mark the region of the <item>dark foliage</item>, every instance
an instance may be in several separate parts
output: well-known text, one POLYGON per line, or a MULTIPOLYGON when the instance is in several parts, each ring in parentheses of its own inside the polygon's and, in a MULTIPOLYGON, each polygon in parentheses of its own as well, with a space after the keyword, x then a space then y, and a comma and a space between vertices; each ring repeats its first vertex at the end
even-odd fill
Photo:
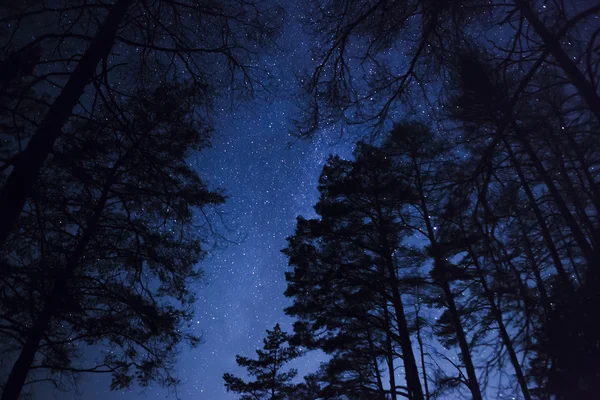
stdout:
MULTIPOLYGON (((237 364, 247 370, 248 375, 256 379, 248 382, 227 372, 223 377, 227 390, 241 395, 240 400, 283 400, 295 398, 303 398, 307 400, 310 397, 302 397, 298 391, 298 387, 291 382, 298 375, 295 369, 284 370, 285 365, 299 356, 301 352, 294 346, 288 344, 291 337, 276 324, 273 330, 267 330, 267 337, 263 340, 264 344, 263 348, 256 351, 259 358, 253 359, 237 355, 236 360, 237 364)), ((309 394, 314 386, 303 385, 301 389, 309 394)))
POLYGON ((177 382, 170 372, 180 343, 198 344, 199 338, 186 332, 194 299, 193 284, 202 277, 197 265, 203 256, 202 242, 210 232, 203 228, 197 212, 223 202, 223 195, 208 189, 186 160, 191 152, 208 146, 208 130, 194 112, 194 97, 202 94, 196 88, 176 85, 162 85, 141 95, 123 105, 124 114, 115 117, 114 110, 103 108, 97 111, 98 120, 75 125, 63 135, 42 173, 34 195, 2 255, 2 290, 0 297, 3 336, 7 339, 4 358, 16 360, 6 382, 3 399, 16 398, 28 375, 46 374, 50 379, 57 373, 97 372, 113 374, 112 388, 129 387, 134 381, 143 386, 157 380, 169 385, 177 382), (100 364, 86 366, 77 361, 80 349, 90 344, 103 355, 100 364))

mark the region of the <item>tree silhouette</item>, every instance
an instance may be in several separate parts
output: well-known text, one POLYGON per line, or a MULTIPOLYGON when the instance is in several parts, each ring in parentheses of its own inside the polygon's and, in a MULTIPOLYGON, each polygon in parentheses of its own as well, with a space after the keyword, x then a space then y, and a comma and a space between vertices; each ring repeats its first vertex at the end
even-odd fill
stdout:
POLYGON ((346 375, 346 394, 358 389, 354 380, 359 379, 361 391, 382 397, 389 394, 393 399, 405 392, 416 399, 423 398, 402 292, 403 285, 421 284, 422 280, 412 269, 398 262, 404 250, 401 242, 406 234, 397 213, 398 208, 412 196, 397 179, 389 159, 374 147, 359 143, 355 152, 355 161, 347 161, 333 156, 324 168, 320 179, 319 190, 322 196, 315 208, 321 219, 315 220, 298 219, 296 234, 288 239, 288 247, 284 250, 294 271, 285 274, 289 284, 285 294, 295 300, 285 312, 300 319, 295 326, 296 334, 301 343, 309 348, 320 348, 334 356, 333 370, 355 369, 356 377, 346 375), (406 372, 406 386, 396 383, 395 369, 400 358, 406 372), (387 379, 383 377, 382 361, 387 367, 387 379), (388 380, 384 388, 382 380, 388 380))
POLYGON ((459 346, 467 377, 466 385, 471 392, 474 399, 481 399, 482 397, 467 337, 462 319, 466 314, 461 305, 457 303, 456 295, 452 286, 454 282, 469 278, 462 269, 448 261, 454 255, 452 249, 440 242, 439 229, 435 221, 438 213, 437 206, 442 203, 445 193, 438 189, 446 179, 442 162, 448 162, 449 154, 447 142, 441 137, 435 135, 424 124, 405 122, 395 126, 389 137, 382 146, 384 153, 398 164, 392 168, 398 171, 398 178, 405 182, 405 188, 413 194, 413 198, 399 210, 399 215, 406 226, 415 233, 425 238, 427 242, 423 255, 425 259, 432 259, 433 265, 430 274, 433 284, 441 290, 433 296, 440 300, 434 302, 446 309, 437 323, 444 335, 452 337, 451 342, 459 346))
POLYGON ((523 82, 523 90, 534 76, 547 74, 546 66, 556 65, 563 77, 558 85, 574 87, 586 106, 585 114, 600 121, 600 98, 597 92, 597 70, 600 58, 593 49, 597 40, 592 21, 600 11, 597 5, 583 2, 575 5, 562 2, 547 4, 535 1, 515 0, 499 3, 476 0, 441 1, 425 0, 367 0, 334 0, 323 4, 317 1, 305 1, 306 27, 317 44, 312 52, 313 66, 300 80, 304 92, 300 95, 301 111, 295 121, 297 135, 312 135, 325 126, 341 121, 350 125, 365 124, 371 132, 384 133, 389 127, 390 116, 408 106, 438 117, 443 103, 438 101, 439 88, 449 81, 446 74, 451 66, 455 48, 465 41, 477 40, 491 50, 504 67, 528 71, 528 77, 523 82))
POLYGON ((58 141, 51 159, 44 168, 34 196, 16 232, 7 238, 10 244, 2 253, 3 289, 0 298, 3 336, 11 342, 14 363, 5 383, 1 399, 17 399, 28 377, 46 371, 50 377, 57 373, 91 372, 113 374, 112 389, 127 387, 135 381, 144 386, 155 380, 170 385, 177 382, 170 372, 180 343, 198 344, 199 338, 187 333, 185 327, 190 320, 194 295, 191 285, 202 276, 197 264, 205 254, 201 245, 210 232, 199 223, 197 211, 222 203, 224 196, 208 189, 186 160, 191 151, 208 146, 208 129, 194 112, 196 88, 177 85, 162 85, 153 90, 147 90, 121 106, 125 113, 116 118, 110 109, 98 109, 101 122, 89 121, 75 126, 58 141), (85 366, 78 362, 78 347, 91 344, 104 355, 99 365, 85 366))
MULTIPOLYGON (((522 348, 537 353, 531 373, 541 387, 534 391, 543 396, 553 395, 563 399, 572 396, 584 398, 591 396, 598 378, 594 340, 598 332, 585 322, 595 318, 592 304, 598 285, 597 246, 598 224, 595 216, 597 207, 593 161, 597 158, 597 146, 590 143, 594 122, 579 120, 569 107, 582 107, 581 99, 570 103, 564 89, 552 84, 556 77, 542 77, 536 82, 543 90, 520 101, 518 110, 510 111, 511 117, 505 132, 498 138, 505 150, 489 160, 484 182, 476 191, 479 200, 476 212, 481 212, 481 220, 475 220, 474 228, 480 232, 480 244, 469 250, 472 261, 483 258, 483 264, 491 262, 497 280, 486 291, 502 289, 504 299, 512 283, 500 277, 510 276, 518 285, 511 302, 520 308, 520 331, 529 333, 512 338, 513 343, 521 343, 522 348), (535 286, 530 289, 525 282, 527 274, 535 278, 535 286), (518 248, 524 248, 525 255, 519 254, 518 248), (498 233, 507 229, 508 236, 498 233)), ((483 52, 471 53, 461 67, 459 94, 453 99, 457 107, 450 108, 457 119, 474 135, 485 135, 486 127, 496 130, 499 125, 496 109, 506 108, 508 92, 520 84, 519 80, 491 63, 483 52)), ((501 314, 514 312, 505 304, 501 309, 490 302, 503 339, 515 370, 519 374, 518 360, 508 332, 501 328, 501 314)), ((519 377, 522 386, 526 377, 519 377)))
MULTIPOLYGON (((332 356, 317 374, 323 398, 350 397, 418 397, 412 387, 426 387, 425 394, 434 397, 466 387, 474 398, 483 398, 490 380, 506 377, 518 385, 515 394, 529 400, 536 394, 564 396, 575 392, 587 399, 594 389, 598 370, 593 363, 595 352, 589 350, 597 333, 586 321, 591 320, 595 264, 585 256, 593 241, 596 224, 593 217, 594 194, 585 177, 594 171, 552 163, 554 155, 535 152, 535 146, 526 142, 549 140, 535 131, 516 137, 511 134, 521 123, 526 127, 533 117, 527 100, 502 139, 506 152, 492 154, 486 170, 477 174, 481 152, 485 152, 497 124, 504 94, 513 87, 509 84, 494 84, 485 64, 472 55, 462 61, 463 82, 452 113, 464 130, 466 142, 457 145, 441 132, 434 132, 420 121, 399 122, 377 148, 358 142, 353 161, 332 156, 323 170, 319 185, 321 196, 315 208, 320 218, 311 220, 298 218, 296 231, 284 251, 293 270, 285 275, 288 282, 286 293, 294 302, 285 312, 297 318, 294 339, 310 349, 321 349, 332 356), (583 187, 571 197, 545 186, 583 187), (403 378, 389 372, 395 370, 399 359, 406 370, 406 388, 399 382, 403 378), (437 314, 427 311, 424 318, 418 308, 424 303, 441 311, 437 314), (563 352, 564 344, 577 336, 581 345, 563 352), (458 359, 451 359, 438 348, 458 349, 458 359), (421 379, 413 346, 418 343, 423 374, 421 379), (581 246, 577 236, 564 234, 578 231, 587 238, 581 246), (575 366, 573 351, 582 352, 588 347, 575 366), (569 325, 561 324, 570 306, 569 325), (415 314, 408 312, 407 304, 415 305, 415 314), (534 378, 540 387, 530 386, 534 378), (449 367, 439 367, 445 360, 449 367)), ((592 165, 580 155, 582 165, 592 165)), ((575 149, 564 147, 568 154, 575 149)))
MULTIPOLYGON (((474 399, 484 398, 493 382, 509 381, 513 395, 527 399, 534 397, 589 398, 597 389, 597 330, 587 322, 598 318, 591 305, 599 292, 598 149, 596 134, 600 121, 598 86, 598 29, 592 22, 600 10, 595 4, 515 0, 504 3, 474 1, 340 1, 306 3, 307 26, 317 43, 313 53, 314 68, 302 78, 301 111, 297 117, 295 134, 309 137, 328 124, 362 125, 378 148, 382 176, 388 176, 406 194, 392 205, 394 232, 402 232, 401 239, 392 245, 394 266, 402 273, 412 267, 418 281, 405 286, 403 276, 377 295, 374 262, 364 255, 383 244, 365 249, 359 239, 345 247, 346 236, 377 238, 376 232, 363 228, 377 213, 365 213, 361 221, 347 217, 364 204, 376 211, 378 202, 344 174, 325 169, 320 184, 321 196, 345 205, 335 210, 318 205, 319 220, 299 220, 297 232, 286 249, 293 271, 288 274, 288 293, 296 303, 286 311, 299 319, 295 333, 309 346, 325 349, 349 325, 357 332, 394 332, 394 324, 385 328, 385 296, 399 290, 404 304, 435 306, 439 313, 425 311, 425 319, 405 313, 410 339, 417 337, 423 366, 435 377, 435 387, 424 385, 426 396, 435 396, 466 387, 474 399), (325 180, 344 182, 344 190, 323 190, 325 180), (345 231, 326 223, 325 212, 332 219, 338 218, 345 231), (458 350, 458 358, 449 358, 439 345, 458 350), (408 115, 399 124, 391 118, 398 114, 408 115), (319 297, 328 299, 326 306, 315 301, 319 297), (423 295, 414 299, 415 288, 423 295)), ((385 344, 400 339, 392 335, 379 335, 368 352, 379 353, 382 361, 394 350, 385 344)), ((365 376, 366 387, 379 388, 377 361, 365 376)), ((394 191, 382 186, 376 193, 387 200, 394 198, 394 191)), ((339 350, 332 346, 329 351, 335 359, 339 350)), ((358 156, 348 164, 361 164, 358 156)), ((390 320, 398 317, 397 307, 390 320)))
MULTIPOLYGON (((263 339, 264 345, 262 349, 256 350, 258 358, 252 359, 238 355, 235 360, 239 366, 247 369, 248 376, 255 377, 254 381, 247 382, 229 373, 225 373, 223 377, 227 390, 241 395, 240 400, 280 400, 292 398, 297 387, 292 382, 298 372, 294 369, 284 370, 284 365, 298 357, 301 352, 294 346, 288 344, 291 337, 276 324, 273 330, 267 330, 267 337, 263 339)), ((308 390, 308 386, 303 388, 308 390)))
MULTIPOLYGON (((120 103, 117 99, 135 95, 137 89, 154 83, 187 80, 213 89, 200 99, 197 106, 210 110, 222 82, 235 92, 245 87, 251 90, 268 84, 257 68, 253 68, 254 48, 269 42, 276 33, 281 20, 281 8, 264 3, 248 3, 243 1, 205 2, 192 0, 178 1, 167 0, 151 3, 134 0, 117 0, 110 4, 75 1, 60 2, 52 7, 42 4, 31 9, 13 4, 3 9, 2 19, 4 24, 11 24, 4 46, 16 49, 17 54, 24 54, 33 49, 42 49, 43 65, 37 62, 35 78, 30 87, 42 87, 48 83, 60 89, 50 91, 51 98, 37 101, 44 106, 44 116, 33 124, 26 139, 19 137, 18 158, 10 157, 10 170, 0 189, 0 247, 4 246, 9 234, 15 227, 27 199, 32 195, 35 181, 61 135, 64 127, 73 120, 93 118, 96 103, 112 103, 111 108, 119 108, 120 103), (18 22, 27 19, 34 26, 37 21, 48 21, 55 17, 59 19, 54 32, 44 31, 36 37, 18 22), (73 53, 73 49, 85 48, 83 54, 73 53), (70 22, 66 24, 59 22, 64 18, 70 22), (194 23, 195 29, 188 28, 194 23)), ((18 110, 7 111, 18 114, 18 110)))

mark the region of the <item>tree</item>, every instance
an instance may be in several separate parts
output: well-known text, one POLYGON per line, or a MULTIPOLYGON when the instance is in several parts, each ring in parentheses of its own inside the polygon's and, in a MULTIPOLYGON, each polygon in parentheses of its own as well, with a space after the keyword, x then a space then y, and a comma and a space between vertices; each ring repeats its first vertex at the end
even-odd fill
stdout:
POLYGON ((476 374, 470 348, 462 319, 466 314, 458 302, 452 284, 465 278, 464 272, 448 260, 453 256, 452 251, 441 243, 436 222, 437 206, 443 203, 444 191, 439 189, 442 182, 446 181, 443 164, 451 158, 448 146, 441 136, 435 136, 427 126, 417 122, 404 122, 396 125, 388 138, 382 146, 382 151, 396 163, 392 167, 397 173, 397 178, 413 196, 397 209, 403 224, 414 234, 425 238, 427 242, 424 252, 425 259, 432 259, 433 265, 430 274, 433 284, 440 289, 440 294, 435 293, 434 297, 441 300, 434 302, 446 309, 438 322, 442 331, 449 334, 459 347, 467 376, 466 385, 472 393, 473 399, 483 399, 476 374))
POLYGON ((600 12, 600 6, 585 3, 571 4, 560 2, 549 4, 538 1, 516 0, 505 2, 493 2, 478 0, 443 1, 427 0, 366 0, 333 0, 325 2, 306 0, 304 4, 308 17, 305 24, 317 44, 313 51, 314 66, 302 77, 301 112, 297 120, 296 134, 312 135, 322 127, 333 123, 364 124, 371 133, 383 133, 389 128, 388 121, 407 106, 435 118, 445 109, 438 98, 439 88, 444 86, 455 48, 466 40, 475 40, 491 51, 504 67, 528 71, 529 77, 524 80, 523 90, 531 79, 539 74, 544 75, 546 66, 557 65, 563 77, 559 85, 576 87, 578 97, 586 103, 585 115, 600 121, 596 74, 600 58, 592 49, 597 40, 597 31, 592 21, 600 12))
POLYGON ((135 95, 138 88, 151 85, 153 81, 164 82, 187 80, 211 88, 197 105, 210 111, 213 98, 226 84, 232 92, 245 87, 252 91, 255 83, 267 85, 252 65, 255 57, 254 46, 260 46, 270 41, 275 34, 281 21, 281 9, 262 2, 231 1, 217 2, 196 0, 147 2, 132 0, 118 0, 110 4, 82 1, 60 2, 52 7, 42 4, 32 10, 16 5, 0 9, 3 24, 10 24, 7 47, 16 48, 19 55, 33 48, 41 48, 43 64, 37 63, 37 72, 31 87, 43 87, 48 83, 59 90, 52 90, 50 100, 38 100, 44 107, 43 117, 38 121, 29 116, 28 121, 36 122, 29 130, 27 138, 17 145, 18 157, 10 157, 7 162, 10 168, 0 190, 0 247, 4 246, 9 234, 15 227, 27 200, 33 193, 35 183, 45 162, 62 134, 63 128, 74 120, 93 118, 96 103, 112 104, 111 109, 119 110, 119 99, 135 95), (55 32, 42 32, 36 37, 19 23, 24 19, 32 22, 25 25, 35 26, 35 22, 52 20, 56 16, 58 20, 55 32), (72 49, 86 48, 83 54, 73 53, 72 49), (96 30, 91 37, 90 30, 96 30))
POLYGON ((294 369, 283 370, 284 365, 300 356, 300 351, 294 346, 289 344, 290 336, 286 333, 276 324, 273 330, 267 330, 267 336, 263 341, 264 345, 262 349, 256 350, 259 359, 252 359, 237 355, 236 360, 237 364, 247 370, 249 376, 256 377, 254 381, 246 382, 242 379, 226 372, 223 377, 227 390, 241 395, 240 400, 282 400, 291 398, 297 388, 292 382, 298 372, 294 369))
POLYGON ((315 400, 324 398, 321 394, 321 385, 319 381, 319 376, 316 374, 310 374, 304 377, 304 382, 297 385, 292 393, 288 396, 288 400, 315 400))
POLYGON ((4 357, 15 361, 3 387, 2 400, 16 400, 27 380, 45 371, 50 379, 57 373, 111 373, 113 389, 128 387, 135 382, 144 386, 155 380, 170 386, 178 382, 171 372, 180 344, 198 345, 199 338, 187 332, 186 325, 191 321, 194 292, 191 285, 202 277, 197 265, 204 255, 202 243, 209 233, 198 222, 199 213, 224 201, 222 194, 209 190, 187 161, 188 155, 209 145, 209 130, 195 110, 196 87, 168 84, 145 90, 120 106, 124 113, 115 118, 114 110, 101 107, 97 112, 98 120, 83 122, 63 134, 45 168, 18 229, 8 237, 10 245, 1 252, 3 269, 0 302, 1 334, 10 341, 13 351, 4 357), (91 345, 102 352, 103 358, 98 365, 86 366, 78 361, 78 347, 91 345))
MULTIPOLYGON (((379 146, 382 170, 407 194, 392 206, 402 238, 393 259, 400 272, 411 263, 418 271, 425 302, 441 309, 435 320, 414 324, 408 315, 409 326, 434 330, 440 343, 459 350, 458 360, 446 358, 459 374, 451 377, 446 368, 432 367, 439 386, 424 391, 436 394, 466 385, 474 398, 482 398, 492 379, 499 383, 507 376, 516 396, 530 399, 533 395, 590 397, 598 380, 596 332, 586 321, 598 319, 592 305, 599 291, 599 200, 597 172, 600 152, 596 135, 600 121, 597 72, 600 59, 595 51, 599 30, 592 22, 600 12, 599 5, 514 0, 505 3, 474 1, 373 1, 335 0, 324 3, 307 1, 307 26, 316 39, 314 69, 303 77, 302 111, 296 121, 296 134, 309 137, 326 124, 362 125, 379 146), (395 113, 410 114, 409 121, 392 126, 395 113), (405 242, 419 238, 426 242, 407 252, 405 242), (390 135, 380 137, 390 127, 390 135)), ((368 290, 377 285, 372 260, 364 261, 359 240, 345 247, 342 240, 328 238, 331 228, 321 221, 299 221, 296 239, 288 249, 293 270, 288 291, 297 301, 288 311, 300 318, 298 336, 319 332, 314 345, 324 348, 327 329, 332 336, 358 319, 377 332, 385 332, 384 303, 368 290), (319 295, 335 305, 319 305, 314 299, 319 295), (361 296, 351 297, 349 288, 361 291, 361 296), (335 251, 343 251, 347 258, 330 256, 335 251), (349 299, 361 305, 347 306, 349 299)), ((323 192, 335 202, 350 197, 348 208, 355 210, 367 198, 374 209, 377 203, 343 175, 331 179, 346 183, 347 192, 362 193, 355 199, 340 191, 323 192)), ((373 221, 368 215, 360 223, 350 218, 345 208, 333 212, 356 238, 368 231, 369 238, 378 237, 361 224, 373 221)), ((446 357, 434 341, 424 344, 435 353, 434 363, 446 357)), ((385 335, 369 351, 385 349, 385 335)), ((393 198, 393 191, 382 187, 381 198, 393 198)), ((420 332, 417 338, 421 350, 424 346, 420 332)), ((402 300, 412 298, 402 290, 402 300)))
POLYGON ((495 152, 486 154, 483 168, 465 165, 467 171, 481 171, 481 175, 471 173, 465 181, 474 195, 466 202, 464 186, 461 190, 462 206, 454 209, 454 223, 463 225, 462 231, 477 232, 478 239, 465 247, 476 270, 489 305, 525 397, 527 397, 526 370, 517 357, 517 352, 530 359, 533 367, 529 372, 539 386, 530 392, 543 396, 586 397, 593 393, 598 374, 594 341, 598 331, 586 322, 595 319, 593 304, 598 288, 597 240, 598 232, 595 166, 599 152, 592 138, 598 122, 585 117, 588 101, 571 96, 572 90, 561 87, 556 68, 549 68, 530 81, 537 88, 522 92, 523 98, 516 95, 525 81, 516 70, 509 73, 486 51, 469 49, 459 57, 457 89, 448 109, 466 133, 463 143, 470 153, 478 155, 494 141, 499 145, 495 152), (518 99, 516 109, 510 106, 509 98, 518 99), (466 212, 474 216, 470 222, 462 217, 466 212))
POLYGON ((405 309, 402 287, 421 283, 420 276, 410 267, 399 262, 406 249, 401 245, 406 233, 397 213, 398 207, 411 196, 397 180, 390 162, 378 149, 360 142, 356 149, 354 162, 332 156, 322 171, 319 187, 321 197, 315 208, 321 219, 307 220, 299 217, 295 235, 288 239, 288 246, 284 251, 293 270, 285 274, 288 284, 286 295, 294 299, 293 305, 284 311, 299 319, 294 328, 299 341, 308 348, 319 348, 335 356, 332 370, 339 371, 336 393, 349 393, 360 389, 361 393, 380 396, 390 395, 394 399, 407 393, 414 399, 423 399, 422 390, 405 309), (395 370, 400 359, 406 372, 406 386, 397 384, 395 370), (387 384, 383 383, 383 362, 387 367, 387 384))

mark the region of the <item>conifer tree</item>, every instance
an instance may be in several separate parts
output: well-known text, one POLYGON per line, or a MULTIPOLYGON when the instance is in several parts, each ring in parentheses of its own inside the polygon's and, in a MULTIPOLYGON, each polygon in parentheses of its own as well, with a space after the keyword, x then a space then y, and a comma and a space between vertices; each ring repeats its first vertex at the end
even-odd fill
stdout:
POLYGON ((267 330, 267 335, 263 342, 263 348, 256 351, 258 358, 253 359, 238 355, 236 357, 237 364, 246 369, 248 375, 256 379, 252 381, 246 381, 230 373, 225 373, 223 377, 227 390, 240 395, 239 400, 282 400, 292 398, 297 386, 291 382, 297 375, 296 369, 289 369, 285 370, 284 365, 300 356, 300 351, 294 346, 289 344, 290 336, 280 328, 278 323, 272 330, 267 330))
POLYGON ((382 397, 388 395, 395 399, 407 392, 413 399, 423 399, 423 394, 404 303, 403 285, 420 284, 421 280, 410 266, 399 262, 405 251, 401 243, 406 233, 397 211, 411 195, 397 179, 390 161, 378 149, 363 143, 358 143, 353 162, 333 156, 323 169, 319 187, 322 196, 315 208, 321 219, 312 220, 298 219, 296 234, 288 239, 288 246, 284 251, 294 269, 285 275, 288 281, 287 296, 293 297, 295 303, 285 311, 299 320, 295 327, 298 340, 309 348, 320 348, 334 356, 330 370, 342 379, 335 380, 336 393, 349 393, 357 390, 382 397), (394 372, 399 365, 404 366, 406 385, 399 384, 394 372))

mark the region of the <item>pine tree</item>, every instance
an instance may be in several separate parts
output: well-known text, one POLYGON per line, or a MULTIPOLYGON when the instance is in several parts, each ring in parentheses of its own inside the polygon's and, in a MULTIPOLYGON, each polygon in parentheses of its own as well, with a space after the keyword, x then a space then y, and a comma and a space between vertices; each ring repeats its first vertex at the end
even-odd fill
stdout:
POLYGON ((466 374, 466 384, 474 399, 481 400, 482 396, 463 319, 466 314, 455 293, 454 283, 468 277, 461 269, 448 261, 452 256, 452 250, 444 246, 439 237, 439 228, 436 223, 439 212, 437 208, 443 201, 446 192, 438 189, 443 181, 447 181, 447 172, 443 165, 452 159, 449 144, 440 135, 436 136, 424 123, 406 121, 396 125, 382 146, 381 151, 394 162, 392 167, 397 173, 397 178, 412 195, 411 199, 403 204, 397 211, 403 222, 415 237, 424 238, 426 242, 422 252, 424 259, 433 261, 430 275, 434 290, 433 303, 445 309, 438 323, 440 330, 446 337, 451 336, 450 342, 458 345, 466 374))
POLYGON ((590 166, 598 156, 598 146, 590 141, 597 124, 573 113, 571 107, 585 108, 584 101, 571 98, 553 76, 538 77, 533 82, 544 90, 520 98, 516 90, 524 84, 517 73, 509 74, 490 60, 494 58, 480 50, 463 53, 458 71, 457 90, 449 109, 468 134, 467 142, 470 152, 477 152, 478 142, 482 139, 496 141, 502 150, 490 155, 481 182, 473 183, 479 200, 474 210, 473 228, 481 239, 468 250, 480 277, 484 274, 494 279, 487 283, 481 278, 483 292, 487 297, 525 396, 528 392, 525 374, 516 354, 519 347, 524 355, 534 349, 530 373, 540 386, 534 391, 544 396, 554 395, 564 399, 573 396, 584 398, 594 393, 600 370, 595 366, 597 329, 586 322, 597 318, 593 307, 598 289, 598 207, 594 168, 590 166), (510 97, 519 99, 517 108, 511 110, 507 105, 510 97), (492 297, 502 299, 504 305, 500 308, 491 301, 492 297), (526 282, 528 276, 534 276, 535 285, 531 288, 526 282), (512 321, 512 326, 502 330, 503 319, 512 321), (504 109, 508 119, 498 117, 497 109, 504 109), (510 335, 510 330, 522 334, 510 335))
POLYGON ((406 392, 416 399, 423 399, 421 384, 413 349, 402 289, 405 284, 419 284, 420 280, 409 266, 399 263, 405 250, 401 244, 406 232, 396 210, 411 196, 398 181, 389 159, 376 148, 359 142, 352 162, 333 156, 324 167, 319 186, 321 197, 315 208, 321 219, 312 220, 298 219, 296 234, 288 239, 288 247, 284 250, 294 271, 285 274, 289 284, 285 294, 294 299, 294 304, 285 311, 300 320, 295 327, 298 338, 307 348, 319 348, 333 355, 338 364, 331 367, 341 379, 336 380, 336 393, 350 393, 359 386, 362 393, 380 396, 390 395, 394 399, 406 392), (395 371, 400 362, 406 371, 406 387, 397 384, 395 371), (384 370, 389 371, 384 379, 384 370))
POLYGON ((294 346, 289 344, 290 336, 286 333, 276 324, 273 330, 267 330, 267 336, 263 341, 263 348, 256 351, 258 358, 252 359, 237 355, 236 360, 237 364, 247 370, 248 375, 256 379, 248 382, 230 373, 225 373, 223 377, 227 390, 241 395, 240 400, 281 400, 288 399, 294 393, 296 385, 291 382, 298 375, 295 369, 284 370, 284 365, 300 356, 300 351, 294 346))

